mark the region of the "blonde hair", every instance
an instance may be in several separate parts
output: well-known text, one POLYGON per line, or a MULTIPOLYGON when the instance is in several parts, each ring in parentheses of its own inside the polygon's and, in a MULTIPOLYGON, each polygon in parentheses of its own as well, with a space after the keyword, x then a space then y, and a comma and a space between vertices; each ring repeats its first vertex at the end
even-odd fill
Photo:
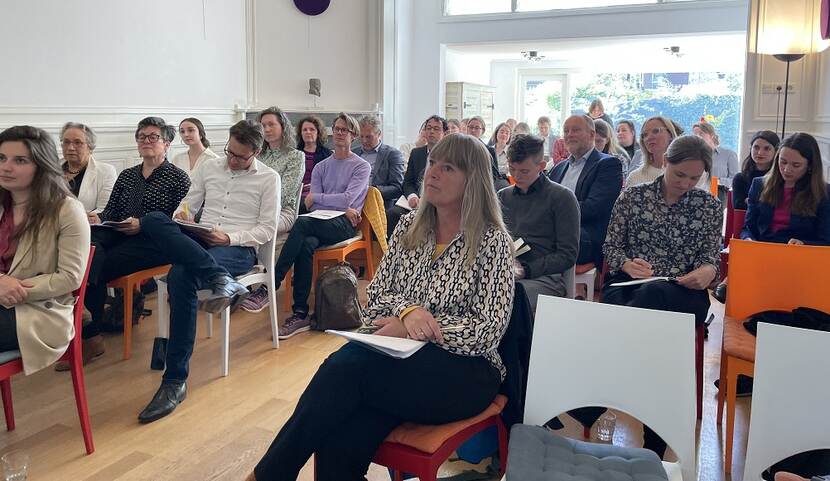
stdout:
POLYGON ((605 121, 601 119, 594 119, 593 122, 597 136, 601 137, 607 140, 606 144, 603 150, 603 153, 624 157, 628 160, 629 157, 626 151, 620 146, 612 127, 605 121))
POLYGON ((643 163, 640 169, 645 170, 649 164, 650 166, 653 159, 651 154, 646 147, 645 138, 647 132, 645 125, 652 120, 656 120, 662 123, 671 137, 670 144, 672 139, 673 140, 678 137, 678 134, 673 121, 667 117, 661 116, 654 116, 647 119, 642 125, 641 131, 639 136, 639 140, 643 159, 643 163))
MULTIPOLYGON (((483 143, 475 137, 465 134, 458 133, 446 136, 429 152, 429 164, 437 160, 444 161, 458 168, 466 177, 461 209, 461 231, 464 235, 465 253, 465 265, 471 265, 475 263, 482 237, 488 229, 494 228, 503 232, 507 232, 502 219, 501 211, 493 185, 491 169, 491 157, 483 143)), ((401 241, 405 249, 412 250, 424 245, 437 228, 437 209, 423 195, 411 226, 403 235, 401 241)))

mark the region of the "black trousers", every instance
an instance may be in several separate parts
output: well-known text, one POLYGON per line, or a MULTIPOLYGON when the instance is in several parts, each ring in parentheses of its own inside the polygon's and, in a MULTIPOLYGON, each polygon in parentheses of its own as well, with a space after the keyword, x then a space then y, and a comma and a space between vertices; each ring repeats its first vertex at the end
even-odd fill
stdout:
MULTIPOLYGON (((610 287, 610 284, 632 280, 627 274, 620 272, 606 279, 602 293, 602 299, 604 303, 676 312, 681 312, 694 314, 696 324, 701 324, 705 322, 710 305, 709 296, 707 290, 692 290, 674 283, 659 281, 634 286, 616 287, 610 287)), ((604 412, 606 408, 596 407, 587 407, 568 412, 585 426, 591 426, 604 412)), ((644 426, 644 447, 652 450, 662 457, 667 447, 665 441, 648 426, 644 426)))
POLYGON ((10 308, 7 308, 0 306, 0 352, 18 350, 19 346, 16 331, 16 317, 14 307, 10 308))
MULTIPOLYGON (((91 239, 96 248, 91 264, 84 304, 91 314, 92 322, 83 328, 82 337, 87 339, 100 334, 103 317, 103 310, 106 299, 106 289, 107 283, 119 277, 150 268, 170 263, 169 257, 148 238, 142 233, 131 236, 125 235, 110 229, 100 228, 93 228, 91 239)), ((124 322, 131 322, 130 318, 124 322)))
POLYGON ((329 245, 338 243, 355 236, 355 229, 346 216, 342 215, 333 219, 324 220, 307 217, 298 217, 281 251, 275 267, 275 279, 277 283, 277 289, 289 270, 294 266, 293 283, 293 312, 306 314, 309 312, 308 299, 311 289, 313 270, 313 257, 315 249, 322 245, 329 245))
POLYGON ((407 359, 395 359, 350 342, 331 355, 320 367, 301 397, 295 410, 254 470, 258 481, 294 480, 311 455, 316 454, 316 481, 364 481, 368 467, 378 447, 392 430, 403 422, 423 424, 443 424, 475 416, 481 412, 492 402, 499 388, 500 377, 498 372, 485 358, 455 355, 433 344, 428 344, 407 359))

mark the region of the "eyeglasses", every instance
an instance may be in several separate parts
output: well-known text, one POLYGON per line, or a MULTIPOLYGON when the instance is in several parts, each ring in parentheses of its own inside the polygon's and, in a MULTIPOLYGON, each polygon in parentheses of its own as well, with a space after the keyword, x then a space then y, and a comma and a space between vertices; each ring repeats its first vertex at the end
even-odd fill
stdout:
POLYGON ((147 135, 143 134, 136 135, 136 139, 138 143, 144 143, 148 142, 150 143, 154 143, 158 142, 161 138, 161 135, 157 134, 151 134, 147 135))
POLYGON ((649 135, 655 136, 659 135, 664 132, 668 132, 668 129, 665 127, 655 127, 653 128, 648 130, 644 130, 643 132, 644 136, 649 135))
POLYGON ((343 134, 350 133, 355 136, 355 134, 347 128, 341 127, 333 127, 332 129, 333 133, 338 134, 343 134))
POLYGON ((79 149, 85 145, 86 145, 86 142, 79 140, 62 140, 61 144, 63 148, 74 147, 75 149, 79 149))
POLYGON ((255 152, 250 155, 246 157, 241 155, 239 155, 233 152, 228 149, 227 144, 224 148, 224 152, 229 160, 231 160, 235 158, 241 160, 239 161, 245 162, 254 157, 255 153, 255 152))

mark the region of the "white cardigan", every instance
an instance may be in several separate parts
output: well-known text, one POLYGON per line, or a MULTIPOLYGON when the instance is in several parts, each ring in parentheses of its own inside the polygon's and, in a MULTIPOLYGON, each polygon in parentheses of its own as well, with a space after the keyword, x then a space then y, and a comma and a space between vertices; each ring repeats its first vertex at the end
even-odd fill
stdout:
POLYGON ((87 212, 94 211, 97 213, 103 211, 109 200, 117 176, 115 168, 109 164, 96 162, 93 157, 90 157, 80 187, 78 197, 87 212))
POLYGON ((207 148, 199 156, 192 171, 190 168, 190 161, 187 149, 186 150, 175 155, 172 159, 172 163, 187 173, 188 177, 192 177, 193 171, 204 161, 210 159, 218 158, 219 156, 208 148, 207 148))

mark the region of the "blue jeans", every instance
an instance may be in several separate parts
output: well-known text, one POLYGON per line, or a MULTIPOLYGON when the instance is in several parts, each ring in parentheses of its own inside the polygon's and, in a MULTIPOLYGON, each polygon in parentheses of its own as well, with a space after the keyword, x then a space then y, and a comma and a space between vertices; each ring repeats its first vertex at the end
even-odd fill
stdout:
POLYGON ((173 259, 173 265, 167 277, 168 291, 170 303, 170 327, 166 359, 166 370, 162 379, 168 380, 183 381, 187 379, 189 370, 189 360, 195 343, 197 310, 197 291, 208 285, 209 281, 219 275, 237 276, 247 272, 256 264, 256 252, 252 247, 230 246, 207 247, 181 230, 178 225, 162 214, 154 212, 144 217, 141 225, 143 233, 152 240, 173 259))

